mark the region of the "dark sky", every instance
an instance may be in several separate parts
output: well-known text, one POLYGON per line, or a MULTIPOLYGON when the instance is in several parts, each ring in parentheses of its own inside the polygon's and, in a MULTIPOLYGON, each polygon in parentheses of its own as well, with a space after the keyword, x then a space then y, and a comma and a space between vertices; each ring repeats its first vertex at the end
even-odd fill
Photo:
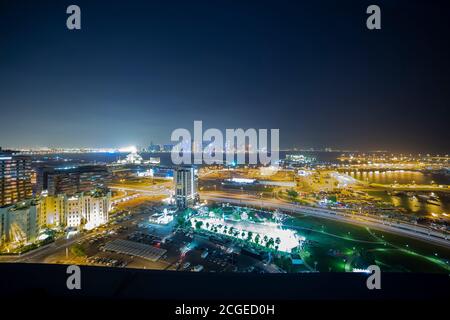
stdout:
POLYGON ((280 128, 280 146, 349 148, 363 150, 379 149, 406 152, 450 152, 449 108, 450 94, 450 9, 447 1, 230 1, 93 1, 48 1, 0 0, 0 146, 120 147, 132 144, 146 146, 151 142, 168 143, 173 129, 181 127, 191 129, 194 120, 203 120, 204 128, 280 128), (66 7, 71 4, 79 4, 82 14, 82 31, 69 31, 66 27, 66 7), (366 29, 367 5, 379 4, 382 11, 382 30, 370 31, 366 29))

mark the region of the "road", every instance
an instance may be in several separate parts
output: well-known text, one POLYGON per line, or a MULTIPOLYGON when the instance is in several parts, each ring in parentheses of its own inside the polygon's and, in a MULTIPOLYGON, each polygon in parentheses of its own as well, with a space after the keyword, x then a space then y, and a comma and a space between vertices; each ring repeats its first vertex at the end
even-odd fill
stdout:
MULTIPOLYGON (((230 193, 215 191, 213 192, 201 192, 201 199, 232 203, 242 205, 248 205, 275 209, 279 209, 294 213, 300 213, 307 214, 331 220, 362 226, 368 227, 421 240, 427 242, 450 248, 450 238, 449 234, 421 226, 391 219, 387 220, 382 218, 359 214, 353 214, 338 210, 331 210, 294 204, 278 199, 273 198, 269 199, 255 197, 244 192, 238 193, 230 193)), ((162 191, 163 188, 156 190, 140 190, 134 189, 134 191, 155 195, 158 191, 162 191)))
POLYGON ((88 232, 90 233, 78 234, 74 236, 69 239, 61 238, 56 240, 56 241, 42 247, 19 256, 4 256, 0 257, 0 262, 41 262, 41 257, 45 256, 49 256, 61 250, 69 247, 73 244, 79 241, 82 241, 93 235, 94 235, 100 232, 88 232))
POLYGON ((170 192, 168 188, 163 186, 155 186, 152 188, 143 188, 137 187, 123 186, 119 186, 115 185, 113 186, 109 186, 109 188, 113 190, 124 191, 129 191, 143 194, 153 196, 161 196, 159 195, 165 196, 169 196, 170 192))
POLYGON ((450 193, 450 187, 447 185, 438 186, 432 185, 402 185, 398 184, 394 185, 390 184, 370 183, 368 185, 373 188, 377 188, 385 190, 398 191, 405 191, 428 192, 441 192, 450 193))

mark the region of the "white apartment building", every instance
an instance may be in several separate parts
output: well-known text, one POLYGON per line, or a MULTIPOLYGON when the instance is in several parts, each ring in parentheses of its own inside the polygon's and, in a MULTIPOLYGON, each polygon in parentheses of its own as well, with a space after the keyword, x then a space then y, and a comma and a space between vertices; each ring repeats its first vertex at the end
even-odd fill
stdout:
POLYGON ((78 194, 68 197, 64 195, 42 197, 41 201, 44 205, 42 206, 40 218, 40 226, 54 227, 61 226, 78 228, 93 229, 107 222, 109 217, 111 192, 106 192, 93 191, 78 194))

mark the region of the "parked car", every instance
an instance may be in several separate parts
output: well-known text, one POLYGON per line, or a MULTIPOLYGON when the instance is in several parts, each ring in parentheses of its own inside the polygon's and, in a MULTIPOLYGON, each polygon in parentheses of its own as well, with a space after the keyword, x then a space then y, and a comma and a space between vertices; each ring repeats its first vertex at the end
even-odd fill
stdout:
POLYGON ((191 264, 188 262, 187 262, 183 264, 183 270, 185 270, 189 268, 191 264))
POLYGON ((203 270, 205 268, 201 265, 197 265, 193 267, 193 271, 195 272, 199 272, 203 270))

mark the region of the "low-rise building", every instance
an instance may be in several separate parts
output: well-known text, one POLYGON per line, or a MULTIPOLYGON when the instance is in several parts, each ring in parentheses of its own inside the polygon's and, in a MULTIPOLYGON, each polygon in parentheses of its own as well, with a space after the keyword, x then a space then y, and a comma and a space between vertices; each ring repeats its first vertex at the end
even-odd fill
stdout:
POLYGON ((45 193, 52 196, 61 194, 72 195, 77 193, 89 191, 96 188, 103 188, 108 184, 111 178, 111 173, 106 165, 81 165, 77 166, 63 166, 59 167, 47 166, 41 166, 36 169, 36 194, 39 195, 45 193))
POLYGON ((0 245, 7 243, 14 243, 19 245, 33 243, 37 238, 39 231, 39 219, 40 205, 39 201, 33 200, 25 200, 11 206, 0 208, 0 245))
POLYGON ((43 204, 41 208, 40 222, 41 226, 54 227, 69 227, 91 229, 108 222, 109 216, 111 192, 102 190, 95 190, 93 191, 80 193, 69 196, 65 195, 51 196, 43 196, 42 199, 43 204))
POLYGON ((50 196, 45 195, 41 197, 40 202, 41 205, 39 219, 39 225, 42 227, 52 227, 57 226, 64 225, 65 215, 65 205, 66 195, 50 196))

